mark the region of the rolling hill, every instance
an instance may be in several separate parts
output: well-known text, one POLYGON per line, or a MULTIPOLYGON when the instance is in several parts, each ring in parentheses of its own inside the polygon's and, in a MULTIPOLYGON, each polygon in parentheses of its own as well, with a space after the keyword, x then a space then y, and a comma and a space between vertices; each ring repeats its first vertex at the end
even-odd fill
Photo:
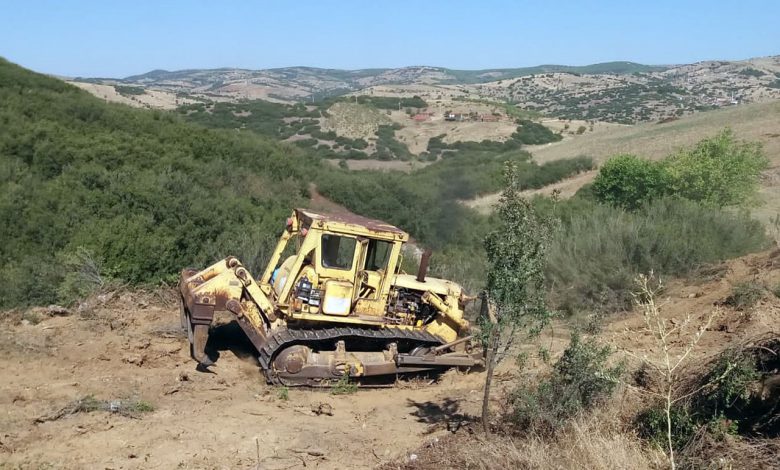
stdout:
POLYGON ((115 99, 109 93, 96 91, 94 86, 135 87, 148 93, 157 93, 158 97, 130 96, 131 104, 148 107, 174 107, 179 100, 234 101, 261 99, 286 103, 319 101, 326 97, 349 94, 400 97, 420 96, 430 102, 472 101, 485 100, 507 102, 522 109, 535 111, 548 116, 609 122, 628 123, 658 120, 731 105, 780 99, 780 55, 736 61, 710 61, 691 64, 657 66, 621 61, 580 66, 544 65, 531 67, 475 70, 458 70, 438 67, 416 66, 391 69, 346 70, 299 67, 253 70, 233 68, 180 70, 176 71, 156 70, 143 74, 113 79, 77 78, 72 82, 107 100, 115 99), (161 93, 170 94, 166 100, 161 93))

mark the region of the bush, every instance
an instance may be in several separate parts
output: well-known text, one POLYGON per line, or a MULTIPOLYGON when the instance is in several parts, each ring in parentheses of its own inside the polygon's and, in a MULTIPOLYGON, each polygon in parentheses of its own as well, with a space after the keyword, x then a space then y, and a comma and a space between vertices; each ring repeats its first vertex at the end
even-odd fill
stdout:
POLYGON ((580 412, 589 410, 612 394, 624 369, 623 364, 608 366, 608 361, 611 354, 611 347, 598 344, 594 338, 583 340, 576 331, 572 336, 569 345, 555 365, 551 374, 536 385, 523 384, 513 392, 511 399, 512 410, 511 421, 521 429, 546 434, 552 434, 580 412))
POLYGON ((594 183, 594 193, 599 201, 634 211, 643 204, 664 195, 684 198, 719 207, 745 205, 755 201, 760 173, 768 167, 768 160, 763 154, 760 144, 736 141, 731 131, 727 129, 711 138, 704 139, 691 149, 684 149, 660 162, 650 162, 631 155, 621 155, 610 159, 602 167, 594 183))
POLYGON ((666 185, 664 169, 657 163, 642 159, 632 155, 621 155, 609 159, 601 168, 593 184, 593 193, 598 201, 631 210, 635 210, 642 205, 663 195, 666 185))
POLYGON ((758 186, 758 179, 763 171, 768 167, 768 159, 764 156, 760 144, 736 140, 732 132, 726 129, 714 137, 702 140, 693 148, 680 151, 664 160, 663 165, 668 177, 667 194, 676 195, 692 200, 714 205, 719 207, 745 204, 754 201, 758 186))
MULTIPOLYGON (((663 404, 658 404, 643 411, 637 415, 634 422, 639 436, 651 442, 656 446, 660 448, 667 448, 667 420, 663 404)), ((671 408, 672 440, 672 444, 675 449, 679 450, 686 446, 695 433, 698 427, 685 408, 679 406, 671 408)))
POLYGON ((512 139, 523 144, 530 145, 534 145, 555 142, 562 140, 562 136, 554 132, 544 125, 528 120, 520 120, 519 125, 515 133, 512 134, 512 139))
POLYGON ((634 213, 576 198, 553 205, 549 201, 539 200, 539 204, 547 204, 549 210, 554 210, 562 222, 551 244, 548 260, 547 275, 555 304, 568 314, 591 309, 613 311, 630 308, 632 283, 636 274, 651 271, 664 275, 684 275, 707 263, 712 263, 764 249, 769 243, 760 222, 754 220, 746 213, 731 213, 685 200, 664 198, 645 205, 634 213))
POLYGON ((739 310, 753 307, 758 301, 762 299, 765 293, 764 287, 754 282, 743 282, 733 286, 731 295, 726 299, 725 303, 739 310))

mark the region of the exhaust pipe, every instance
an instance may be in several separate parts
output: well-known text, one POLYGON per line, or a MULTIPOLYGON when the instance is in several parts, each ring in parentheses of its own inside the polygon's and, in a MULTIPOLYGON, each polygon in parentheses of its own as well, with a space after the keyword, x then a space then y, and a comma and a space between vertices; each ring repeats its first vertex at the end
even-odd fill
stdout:
POLYGON ((418 273, 416 279, 419 282, 425 282, 425 279, 429 265, 430 258, 433 252, 429 249, 426 249, 423 253, 421 257, 420 262, 418 273))

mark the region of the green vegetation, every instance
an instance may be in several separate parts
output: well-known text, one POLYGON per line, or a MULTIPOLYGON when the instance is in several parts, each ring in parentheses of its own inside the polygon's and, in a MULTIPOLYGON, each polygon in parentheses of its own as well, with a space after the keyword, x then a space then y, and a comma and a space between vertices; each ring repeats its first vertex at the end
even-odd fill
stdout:
POLYGON ((122 85, 115 85, 114 88, 118 93, 124 96, 142 95, 145 94, 145 88, 141 87, 122 85))
POLYGON ((731 294, 726 300, 725 303, 739 310, 742 310, 751 308, 763 298, 765 294, 765 288, 761 285, 754 282, 745 282, 734 285, 731 294))
POLYGON ((601 167, 593 185, 593 192, 599 201, 629 210, 636 210, 645 203, 656 199, 664 194, 666 185, 664 169, 658 163, 636 157, 632 155, 620 155, 610 159, 601 167))
POLYGON ((0 239, 0 281, 5 287, 0 294, 0 306, 67 302, 70 290, 65 283, 69 261, 81 251, 89 253, 101 268, 103 276, 137 284, 171 280, 183 266, 203 265, 228 254, 236 254, 256 270, 276 237, 279 226, 294 205, 301 204, 307 191, 306 171, 312 162, 295 150, 249 135, 210 130, 180 122, 174 114, 131 109, 125 106, 107 104, 64 82, 25 70, 0 59, 0 239))
POLYGON ((346 372, 339 379, 331 388, 331 395, 347 395, 354 394, 358 389, 358 385, 350 380, 348 371, 346 372))
POLYGON ((91 395, 75 400, 59 410, 35 419, 35 423, 41 423, 50 421, 54 421, 79 413, 88 413, 98 411, 103 411, 121 415, 130 418, 140 418, 143 413, 153 412, 155 409, 154 405, 146 401, 132 398, 119 400, 104 400, 98 399, 91 395))
POLYGON ((560 429, 569 421, 584 411, 592 409, 611 395, 624 371, 624 364, 608 365, 611 352, 610 346, 601 345, 591 338, 583 340, 578 332, 573 332, 569 345, 549 375, 539 380, 522 384, 515 389, 511 397, 512 412, 509 419, 520 430, 549 436, 560 429))
POLYGON ((239 129, 251 131, 262 136, 284 139, 300 133, 305 134, 320 129, 316 119, 320 117, 320 109, 309 111, 303 104, 287 105, 261 100, 254 100, 238 103, 228 103, 224 102, 210 103, 199 103, 181 106, 177 110, 186 120, 213 128, 230 129, 239 129))
POLYGON ((497 227, 487 235, 484 242, 488 266, 483 301, 487 303, 487 315, 480 316, 480 323, 486 355, 486 374, 482 410, 482 422, 485 432, 489 434, 489 413, 490 391, 495 366, 499 359, 499 352, 508 349, 515 336, 536 336, 551 320, 552 316, 546 305, 544 274, 545 259, 551 225, 550 220, 538 214, 531 202, 521 196, 517 178, 517 166, 509 162, 505 168, 506 185, 497 208, 497 227))
MULTIPOLYGON (((538 165, 521 149, 459 143, 440 151, 445 158, 414 173, 355 171, 323 164, 315 156, 332 150, 273 143, 255 134, 276 135, 289 124, 313 139, 333 138, 337 146, 357 156, 369 145, 365 140, 340 138, 320 132, 313 117, 321 110, 297 106, 283 109, 265 102, 238 103, 239 108, 197 104, 180 113, 141 110, 108 104, 58 80, 32 73, 2 60, 0 72, 0 233, 4 242, 0 249, 1 307, 68 302, 111 283, 154 284, 173 281, 183 266, 203 266, 230 253, 239 256, 253 273, 259 271, 292 207, 306 205, 309 183, 315 183, 322 194, 360 214, 386 220, 410 232, 419 243, 437 250, 430 273, 459 281, 472 293, 483 288, 487 267, 482 242, 498 216, 481 216, 458 201, 501 190, 501 172, 507 160, 517 166, 517 184, 524 189, 538 188, 594 167, 589 157, 579 157, 538 165), (258 131, 236 132, 237 121, 258 131), (261 119, 241 121, 265 113, 271 125, 261 119), (219 129, 207 129, 186 119, 219 129)), ((553 305, 567 312, 612 311, 626 307, 633 274, 653 269, 661 275, 684 275, 699 266, 764 248, 767 242, 759 223, 742 213, 718 209, 723 201, 747 202, 760 164, 752 144, 740 143, 725 132, 665 162, 683 182, 698 174, 714 182, 692 200, 669 199, 665 194, 645 204, 601 204, 583 192, 569 201, 538 200, 533 203, 542 214, 558 220, 551 241, 545 274, 553 305), (740 171, 746 179, 727 184, 720 182, 717 172, 740 171)), ((404 152, 386 144, 387 152, 404 152)))
POLYGON ((405 144, 395 139, 395 130, 401 129, 397 123, 392 125, 380 125, 376 134, 378 138, 376 145, 376 151, 373 157, 382 160, 389 160, 393 159, 408 160, 412 158, 412 155, 405 144))
POLYGON ((732 132, 728 129, 711 138, 704 139, 691 149, 684 149, 659 162, 650 162, 631 155, 623 155, 609 160, 602 168, 593 185, 594 194, 599 201, 627 209, 634 210, 643 204, 663 196, 675 196, 719 207, 749 204, 755 200, 758 186, 758 177, 769 165, 758 144, 736 140, 732 132))
POLYGON ((427 151, 432 159, 441 156, 446 156, 461 152, 483 152, 487 151, 498 152, 508 152, 519 149, 524 145, 536 145, 560 141, 562 136, 553 132, 544 125, 532 121, 520 119, 516 130, 505 142, 485 140, 480 142, 468 141, 460 141, 448 144, 443 141, 445 135, 435 136, 428 141, 427 151))
POLYGON ((750 67, 746 67, 738 72, 739 75, 741 75, 749 77, 756 77, 756 78, 764 76, 766 73, 760 70, 750 67))
POLYGON ((412 173, 363 171, 353 172, 334 172, 321 175, 318 181, 318 190, 330 199, 346 206, 358 213, 388 221, 410 230, 418 240, 437 248, 443 248, 451 243, 468 245, 472 250, 480 244, 479 239, 485 233, 480 227, 480 217, 456 201, 500 190, 501 173, 505 162, 514 162, 518 168, 518 183, 523 188, 538 188, 553 182, 591 168, 593 164, 590 158, 580 157, 538 165, 530 161, 530 155, 522 150, 507 153, 475 152, 458 154, 412 173))
POLYGON ((672 155, 662 163, 668 176, 668 193, 692 200, 714 205, 720 207, 746 204, 754 201, 758 186, 758 179, 762 171, 768 167, 768 160, 763 154, 760 144, 751 142, 737 141, 732 132, 728 129, 711 138, 704 139, 691 149, 684 149, 672 155))
POLYGON ((527 120, 520 120, 518 123, 519 125, 516 132, 512 134, 511 138, 520 143, 528 145, 535 145, 556 142, 562 140, 562 136, 553 132, 544 125, 527 120))
POLYGON ((547 274, 552 292, 552 301, 564 312, 570 314, 594 310, 612 311, 631 308, 633 280, 638 273, 654 271, 659 274, 680 276, 690 274, 703 265, 739 256, 768 247, 768 241, 760 222, 754 220, 745 212, 733 213, 685 200, 664 198, 645 205, 632 213, 582 198, 575 198, 555 205, 541 200, 560 220, 560 226, 551 244, 547 274))
MULTIPOLYGON (((771 399, 767 400, 765 394, 771 392, 764 388, 764 379, 776 377, 780 344, 776 336, 770 335, 757 340, 750 346, 737 346, 727 350, 695 372, 694 376, 680 384, 678 392, 684 399, 678 400, 672 409, 673 445, 675 450, 687 452, 687 447, 695 436, 709 435, 717 441, 727 435, 742 436, 777 436, 776 413, 771 410, 773 404, 771 399)), ((658 443, 664 442, 666 438, 666 420, 661 405, 653 405, 638 415, 636 423, 642 437, 658 443)))
MULTIPOLYGON (((428 103, 418 96, 414 96, 411 98, 399 98, 361 95, 356 97, 356 101, 361 104, 367 104, 379 109, 392 110, 396 110, 404 108, 424 108, 428 107, 428 103)), ((350 100, 350 98, 343 98, 344 101, 350 100)))

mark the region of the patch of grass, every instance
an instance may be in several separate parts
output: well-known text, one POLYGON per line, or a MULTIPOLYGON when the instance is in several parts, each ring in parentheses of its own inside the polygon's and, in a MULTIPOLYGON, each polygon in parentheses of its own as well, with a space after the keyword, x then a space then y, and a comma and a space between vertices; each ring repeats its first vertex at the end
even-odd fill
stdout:
POLYGON ((285 386, 283 386, 277 389, 277 397, 279 400, 286 401, 289 399, 289 388, 285 386))
POLYGON ((58 420, 71 415, 79 413, 88 413, 98 411, 104 411, 120 415, 131 418, 139 418, 142 414, 151 412, 155 410, 154 404, 143 400, 133 399, 102 400, 98 399, 91 395, 88 395, 72 402, 57 411, 43 416, 36 419, 35 422, 39 423, 58 420))
POLYGON ((773 286, 771 290, 774 295, 778 298, 780 298, 780 281, 773 286))
POLYGON ((685 276, 704 265, 717 262, 764 249, 769 243, 759 221, 752 220, 747 213, 732 213, 680 199, 660 199, 633 212, 578 198, 553 204, 550 200, 539 199, 538 204, 548 204, 550 209, 560 220, 560 229, 554 234, 549 251, 547 274, 553 304, 568 315, 586 311, 618 311, 630 308, 632 304, 631 290, 636 273, 653 271, 661 275, 685 276))
POLYGON ((733 286, 731 295, 725 300, 725 303, 739 310, 751 308, 760 300, 764 297, 765 291, 763 286, 754 282, 743 282, 733 286))
MULTIPOLYGON (((635 425, 640 437, 648 440, 660 448, 665 448, 667 444, 667 424, 666 417, 663 405, 658 404, 641 412, 635 419, 635 425)), ((671 411, 672 434, 673 438, 672 443, 675 449, 681 449, 688 443, 695 433, 697 429, 696 423, 685 409, 681 407, 674 407, 671 411)))
POLYGON ((593 339, 583 340, 576 331, 572 336, 570 343, 563 355, 554 366, 552 373, 546 378, 537 383, 520 385, 512 394, 512 413, 510 419, 519 429, 545 435, 554 434, 568 422, 582 412, 589 410, 612 394, 624 369, 624 364, 607 365, 612 351, 609 346, 600 345, 593 339))
POLYGON ((31 310, 26 310, 22 315, 22 320, 27 320, 30 324, 35 325, 36 325, 42 321, 42 317, 37 313, 31 310))
POLYGON ((358 389, 358 385, 350 380, 348 372, 344 372, 346 373, 332 386, 331 391, 331 395, 345 395, 354 394, 358 389))

